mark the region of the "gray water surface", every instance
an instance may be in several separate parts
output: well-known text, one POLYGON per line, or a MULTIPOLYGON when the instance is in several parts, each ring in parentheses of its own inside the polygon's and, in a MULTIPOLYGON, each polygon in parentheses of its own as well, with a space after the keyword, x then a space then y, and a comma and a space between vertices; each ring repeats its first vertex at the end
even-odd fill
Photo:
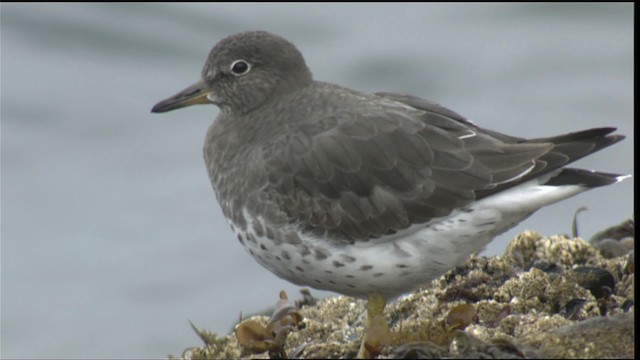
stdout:
MULTIPOLYGON (((226 35, 246 30, 265 29, 290 39, 302 50, 316 78, 363 90, 408 92, 438 101, 485 127, 519 136, 542 137, 598 126, 614 126, 629 139, 579 162, 576 166, 618 173, 633 173, 633 4, 64 4, 1 4, 1 357, 164 357, 201 343, 187 322, 226 334, 241 312, 250 313, 273 305, 281 288, 295 298, 299 289, 264 270, 245 252, 227 226, 210 187, 202 159, 202 142, 207 128, 218 112, 214 106, 199 106, 161 115, 149 114, 150 106, 196 81, 211 46, 226 35)), ((574 210, 585 204, 590 210, 580 215, 580 233, 585 237, 630 217, 633 211, 633 179, 587 193, 542 210, 491 244, 486 254, 502 254, 507 241, 520 231, 532 228, 544 234, 569 233, 574 210)))

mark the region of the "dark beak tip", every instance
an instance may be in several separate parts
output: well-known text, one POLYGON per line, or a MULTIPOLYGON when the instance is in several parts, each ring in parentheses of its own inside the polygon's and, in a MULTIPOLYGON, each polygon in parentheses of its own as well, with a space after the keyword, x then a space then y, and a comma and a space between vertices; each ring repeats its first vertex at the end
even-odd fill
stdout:
POLYGON ((168 111, 168 110, 164 104, 165 103, 161 102, 154 105, 151 110, 151 113, 163 113, 168 111))
POLYGON ((159 102, 152 107, 151 113, 163 113, 197 104, 208 104, 212 103, 208 99, 208 91, 204 83, 201 81, 190 86, 176 94, 159 102))

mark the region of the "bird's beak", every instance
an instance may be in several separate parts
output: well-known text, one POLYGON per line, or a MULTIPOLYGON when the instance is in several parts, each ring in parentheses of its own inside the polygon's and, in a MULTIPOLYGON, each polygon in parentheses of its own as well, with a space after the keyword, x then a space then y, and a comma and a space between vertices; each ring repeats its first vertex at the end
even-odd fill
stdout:
POLYGON ((161 113, 197 104, 207 104, 211 103, 207 96, 209 94, 209 90, 203 81, 199 81, 178 93, 168 98, 157 103, 151 110, 152 113, 161 113))

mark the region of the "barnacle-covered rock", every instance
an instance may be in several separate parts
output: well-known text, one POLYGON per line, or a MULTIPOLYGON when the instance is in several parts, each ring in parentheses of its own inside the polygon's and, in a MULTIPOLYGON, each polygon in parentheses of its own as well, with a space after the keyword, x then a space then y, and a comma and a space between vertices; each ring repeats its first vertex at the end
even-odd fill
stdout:
MULTIPOLYGON (((474 257, 417 291, 388 302, 383 314, 378 314, 379 326, 370 327, 370 332, 380 330, 372 353, 380 358, 449 357, 520 358, 537 357, 572 358, 615 358, 634 357, 634 264, 630 271, 629 255, 608 258, 586 241, 559 236, 544 237, 534 232, 526 232, 519 235, 509 244, 504 256, 474 257)), ((260 324, 263 329, 253 325, 244 325, 246 334, 239 336, 237 332, 221 338, 200 329, 205 346, 185 350, 183 358, 236 358, 241 357, 262 358, 284 356, 299 358, 353 358, 358 351, 367 315, 365 301, 343 296, 327 297, 313 305, 307 294, 302 307, 294 306, 282 297, 272 317, 254 316, 243 322, 260 324), (267 349, 259 354, 248 350, 244 339, 247 334, 255 351, 267 349), (277 344, 281 349, 269 347, 277 344)))

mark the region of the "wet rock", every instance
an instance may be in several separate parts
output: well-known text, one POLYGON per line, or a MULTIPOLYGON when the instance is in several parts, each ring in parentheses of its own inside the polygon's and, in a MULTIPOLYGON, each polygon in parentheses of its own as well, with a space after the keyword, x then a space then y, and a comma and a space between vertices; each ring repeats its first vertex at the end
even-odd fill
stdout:
POLYGON ((589 241, 594 247, 598 249, 605 258, 613 258, 625 255, 634 250, 635 242, 635 222, 633 219, 629 219, 619 224, 594 235, 589 241))
POLYGON ((634 350, 635 346, 635 327, 633 314, 626 313, 610 317, 596 317, 558 328, 547 333, 532 334, 531 338, 524 341, 529 345, 539 349, 547 356, 553 358, 589 358, 593 359, 610 358, 635 358, 634 350))
POLYGON ((578 284, 591 292, 596 299, 601 299, 609 296, 612 294, 615 287, 615 280, 613 275, 605 269, 595 267, 581 266, 573 269, 570 275, 578 284))
MULTIPOLYGON (((605 259, 597 249, 585 241, 558 236, 543 237, 533 232, 526 232, 519 235, 509 244, 504 256, 470 258, 467 262, 416 291, 389 302, 382 315, 390 325, 392 335, 390 343, 379 348, 379 358, 439 357, 466 358, 480 356, 487 358, 553 357, 558 358, 630 358, 634 356, 634 272, 628 270, 628 256, 605 259), (475 309, 477 320, 462 321, 465 330, 457 330, 455 316, 462 314, 468 319, 468 304, 475 309), (595 292, 580 285, 579 276, 595 274, 595 292), (546 272, 539 268, 541 263, 554 264, 554 271, 546 272), (599 270, 574 271, 582 267, 594 268, 599 270), (602 305, 606 307, 606 316, 601 316, 602 305)), ((283 347, 284 354, 301 358, 353 358, 358 351, 366 317, 365 301, 343 296, 335 296, 320 300, 314 305, 293 308, 302 318, 294 331, 288 331, 283 347)), ((270 353, 250 354, 239 344, 236 334, 219 337, 209 335, 203 346, 187 349, 182 358, 268 358, 270 353)), ((248 318, 266 327, 271 318, 262 316, 248 318)))

